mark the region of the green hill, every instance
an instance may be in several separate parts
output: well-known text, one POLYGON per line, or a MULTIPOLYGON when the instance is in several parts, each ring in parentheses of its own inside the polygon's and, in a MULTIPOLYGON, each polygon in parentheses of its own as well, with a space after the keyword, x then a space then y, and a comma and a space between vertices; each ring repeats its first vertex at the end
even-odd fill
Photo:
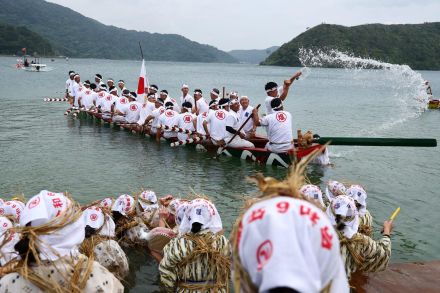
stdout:
POLYGON ((8 54, 6 55, 20 54, 22 48, 26 48, 28 54, 38 53, 40 55, 44 54, 49 55, 53 55, 52 47, 50 43, 39 35, 29 30, 24 27, 16 27, 3 24, 0 23, 0 54, 8 54))
POLYGON ((256 49, 250 50, 234 50, 227 52, 241 63, 258 64, 263 61, 272 53, 280 47, 278 46, 274 46, 269 48, 261 50, 256 49))
POLYGON ((336 49, 353 53, 356 56, 363 57, 367 57, 386 62, 398 64, 406 64, 415 69, 440 70, 440 22, 435 23, 392 25, 372 24, 349 27, 337 25, 322 24, 312 28, 301 34, 289 42, 284 44, 264 61, 261 65, 296 66, 301 66, 300 62, 298 58, 298 52, 301 47, 309 49, 336 49))
POLYGON ((120 59, 138 59, 140 54, 138 42, 141 41, 146 60, 182 61, 201 62, 237 62, 232 56, 209 45, 203 45, 176 34, 162 34, 133 31, 105 25, 95 20, 86 17, 68 8, 41 0, 0 0, 0 22, 16 26, 24 26, 42 36, 50 41, 56 53, 72 57, 120 59))

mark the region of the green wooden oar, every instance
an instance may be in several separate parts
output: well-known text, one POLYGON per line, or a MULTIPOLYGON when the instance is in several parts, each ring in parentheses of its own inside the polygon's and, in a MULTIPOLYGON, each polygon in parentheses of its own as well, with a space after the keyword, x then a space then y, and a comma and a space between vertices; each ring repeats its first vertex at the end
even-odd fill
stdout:
POLYGON ((321 137, 317 135, 314 135, 314 142, 321 144, 324 144, 328 142, 332 145, 339 145, 362 146, 390 146, 413 147, 437 147, 437 140, 429 138, 377 138, 355 137, 321 137))

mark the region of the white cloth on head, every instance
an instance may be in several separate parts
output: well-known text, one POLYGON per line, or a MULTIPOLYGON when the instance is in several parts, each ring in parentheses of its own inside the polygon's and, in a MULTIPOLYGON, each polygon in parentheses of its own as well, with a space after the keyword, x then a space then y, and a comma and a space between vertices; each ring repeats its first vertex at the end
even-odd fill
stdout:
MULTIPOLYGON (((180 232, 180 227, 183 220, 186 216, 186 213, 190 205, 190 202, 184 201, 180 201, 179 205, 177 207, 175 217, 175 221, 177 226, 179 226, 179 230, 180 232)), ((190 230, 184 229, 188 231, 185 232, 187 232, 190 230)))
POLYGON ((346 190, 346 194, 351 197, 354 201, 360 205, 359 212, 359 214, 361 217, 365 215, 367 206, 366 200, 367 198, 367 194, 365 190, 362 186, 358 185, 352 185, 346 190))
POLYGON ((115 230, 116 226, 114 221, 110 215, 105 214, 105 220, 101 230, 99 231, 99 235, 109 237, 115 237, 115 230))
POLYGON ((322 192, 318 186, 311 184, 306 184, 308 185, 304 185, 299 189, 300 193, 309 198, 314 200, 319 201, 322 207, 325 207, 325 205, 323 201, 323 197, 322 192))
POLYGON ((105 221, 105 219, 104 215, 102 211, 99 207, 95 207, 93 206, 84 210, 83 213, 85 223, 86 227, 87 225, 94 229, 98 229, 102 227, 105 221))
POLYGON ((6 217, 0 216, 0 266, 3 266, 12 260, 16 258, 21 259, 14 247, 16 243, 20 240, 19 234, 14 231, 12 222, 6 217))
POLYGON ((26 205, 22 202, 17 200, 11 200, 9 201, 3 202, 0 206, 0 216, 10 216, 14 219, 15 223, 19 223, 20 219, 21 216, 26 205))
POLYGON ((325 194, 327 198, 330 202, 337 197, 337 196, 346 194, 346 187, 341 183, 337 181, 331 180, 330 180, 327 185, 326 187, 325 194))
POLYGON ((350 239, 357 233, 359 226, 359 220, 358 211, 355 204, 354 200, 350 197, 346 195, 341 195, 333 199, 328 208, 326 212, 330 219, 332 225, 337 225, 336 218, 337 215, 341 216, 341 221, 345 224, 342 232, 346 238, 350 239))
POLYGON ((196 222, 202 224, 202 230, 206 229, 214 233, 220 232, 223 228, 221 219, 219 214, 214 204, 206 199, 198 198, 191 201, 186 212, 186 217, 184 217, 179 228, 179 233, 185 233, 187 229, 191 230, 192 224, 196 222))
MULTIPOLYGON (((69 224, 60 229, 49 234, 38 235, 37 248, 40 254, 41 260, 50 260, 52 261, 70 254, 75 255, 78 253, 78 247, 84 239, 85 235, 85 225, 83 217, 79 217, 76 221, 69 224)), ((54 226, 60 222, 55 219, 62 218, 62 214, 68 210, 73 208, 71 200, 66 197, 63 193, 54 193, 43 189, 40 193, 29 199, 20 219, 20 225, 24 226, 30 222, 33 227, 46 224, 53 221, 54 226)))
POLYGON ((138 201, 143 210, 145 211, 158 208, 157 201, 157 197, 154 191, 148 190, 144 190, 139 196, 139 197, 138 201))
POLYGON ((135 202, 133 197, 129 195, 125 194, 119 196, 114 203, 112 207, 112 211, 116 211, 120 213, 125 216, 126 216, 135 209, 135 202))
POLYGON ((245 213, 240 225, 238 236, 238 244, 239 256, 241 263, 259 292, 267 292, 271 289, 282 287, 290 288, 300 292, 319 292, 330 284, 330 293, 349 292, 349 287, 341 257, 338 236, 327 217, 319 208, 312 204, 303 200, 280 196, 261 201, 255 204, 245 213))
POLYGON ((110 209, 111 211, 114 201, 114 199, 109 197, 107 198, 105 198, 100 201, 99 206, 100 207, 106 209, 110 209))

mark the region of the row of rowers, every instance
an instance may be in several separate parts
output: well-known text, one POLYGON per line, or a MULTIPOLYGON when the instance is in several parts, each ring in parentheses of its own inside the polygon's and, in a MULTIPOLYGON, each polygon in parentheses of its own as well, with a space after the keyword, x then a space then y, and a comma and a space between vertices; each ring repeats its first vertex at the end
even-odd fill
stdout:
POLYGON ((331 289, 325 292, 349 292, 348 280, 354 271, 380 271, 385 269, 389 261, 391 250, 390 234, 392 227, 391 222, 385 222, 382 240, 374 241, 369 235, 371 231, 371 217, 366 210, 366 191, 357 185, 347 188, 335 181, 329 182, 326 193, 330 204, 325 208, 320 189, 313 185, 304 185, 297 189, 291 179, 279 180, 261 177, 257 179, 262 195, 247 202, 248 209, 241 214, 228 240, 223 234, 222 222, 218 211, 212 201, 201 197, 190 200, 166 196, 158 200, 154 191, 144 191, 135 196, 121 195, 115 200, 106 197, 81 208, 69 195, 44 190, 30 199, 26 204, 13 200, 2 203, 0 222, 1 252, 1 269, 0 292, 102 292, 122 292, 123 288, 120 282, 128 274, 128 261, 123 249, 134 247, 149 252, 159 263, 161 285, 170 292, 229 292, 231 261, 235 275, 233 279, 238 293, 241 287, 243 292, 321 292, 325 289, 331 289))
POLYGON ((231 147, 255 147, 249 140, 255 136, 256 126, 266 126, 268 140, 267 149, 273 152, 284 152, 293 148, 292 120, 290 113, 284 110, 282 101, 286 98, 290 87, 295 79, 300 76, 302 72, 298 72, 291 78, 284 81, 283 89, 280 96, 278 92, 278 85, 274 82, 268 82, 265 86, 265 90, 268 96, 265 101, 267 115, 259 119, 258 110, 249 105, 249 99, 246 95, 239 97, 237 92, 231 92, 227 98, 219 98, 219 90, 215 88, 210 91, 210 99, 208 103, 203 96, 202 90, 196 89, 191 97, 187 84, 182 86, 181 91, 180 103, 168 96, 167 90, 158 91, 158 87, 152 84, 148 90, 147 99, 138 99, 137 94, 124 88, 123 80, 119 82, 117 88, 113 86, 107 91, 106 85, 102 83, 98 85, 87 82, 81 83, 79 74, 75 74, 73 90, 74 105, 84 109, 90 113, 103 119, 118 123, 128 124, 133 130, 151 135, 162 136, 167 139, 176 138, 181 141, 188 139, 191 135, 202 136, 210 138, 213 144, 221 146, 227 144, 231 147), (172 127, 177 127, 193 134, 172 131, 172 127), (118 96, 118 88, 122 89, 121 96, 118 96), (164 131, 164 127, 169 130, 164 131))

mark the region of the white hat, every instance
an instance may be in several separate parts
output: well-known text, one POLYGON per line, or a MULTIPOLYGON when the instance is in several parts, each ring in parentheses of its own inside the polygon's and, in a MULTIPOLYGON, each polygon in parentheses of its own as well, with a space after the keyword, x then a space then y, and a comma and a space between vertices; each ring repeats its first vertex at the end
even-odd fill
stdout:
POLYGON ((153 204, 155 209, 156 207, 158 207, 157 202, 157 197, 154 191, 148 190, 144 190, 139 196, 139 197, 138 201, 144 211, 148 210, 153 204))
POLYGON ((14 247, 16 243, 21 239, 18 233, 14 232, 13 225, 11 221, 7 218, 2 216, 0 218, 0 244, 1 242, 0 249, 0 265, 3 266, 9 262, 15 258, 21 259, 18 254, 14 247))
POLYGON ((86 227, 87 225, 94 229, 98 229, 102 227, 104 223, 104 215, 102 211, 99 207, 95 207, 93 206, 84 210, 83 213, 85 223, 86 227))
MULTIPOLYGON (((50 223, 57 224, 57 219, 62 219, 61 215, 74 208, 73 204, 70 199, 66 197, 63 193, 54 193, 43 189, 40 193, 34 196, 27 202, 20 219, 20 226, 25 227, 29 222, 32 227, 34 227, 50 223)), ((76 221, 68 224, 56 231, 49 234, 39 235, 36 244, 42 260, 55 260, 66 255, 76 255, 78 252, 78 246, 83 242, 85 235, 85 226, 83 217, 79 217, 76 221)))
POLYGON ((340 254, 340 249, 338 236, 325 213, 312 203, 303 200, 281 196, 277 196, 255 203, 244 214, 237 233, 238 256, 241 264, 249 276, 250 280, 259 292, 267 292, 274 288, 281 287, 291 288, 298 292, 320 292, 331 283, 331 292, 349 292, 349 286, 340 254))
POLYGON ((335 198, 340 195, 342 195, 346 193, 346 187, 341 183, 337 181, 331 180, 330 180, 327 185, 326 187, 325 194, 328 199, 330 202, 335 198))
POLYGON ((182 229, 189 228, 187 229, 191 230, 192 224, 196 222, 202 224, 202 230, 208 229, 210 231, 214 233, 220 232, 223 228, 221 219, 219 214, 214 204, 208 200, 202 198, 198 198, 191 201, 187 211, 186 212, 186 217, 182 221, 181 225, 182 229))
POLYGON ((182 90, 184 88, 188 88, 190 87, 186 84, 182 84, 182 88, 181 86, 182 90))
POLYGON ((323 201, 322 193, 319 187, 315 185, 309 184, 305 185, 304 185, 299 189, 300 193, 306 197, 314 200, 319 201, 322 207, 325 207, 325 205, 323 201))
POLYGON ((360 216, 364 216, 366 212, 367 202, 366 204, 367 194, 365 190, 362 186, 358 185, 352 185, 346 190, 346 194, 352 198, 356 203, 360 205, 359 212, 360 216))
POLYGON ((110 211, 113 205, 114 201, 114 199, 109 197, 107 198, 105 198, 100 201, 99 206, 100 207, 106 209, 110 209, 110 211))
POLYGON ((9 200, 11 201, 7 201, 0 204, 0 215, 3 216, 10 216, 14 219, 15 223, 19 223, 20 219, 20 218, 25 207, 25 205, 23 202, 16 200, 9 200))
POLYGON ((239 101, 244 100, 242 99, 246 99, 249 100, 248 96, 244 96, 246 95, 242 96, 239 98, 239 101))
POLYGON ((340 216, 342 221, 345 225, 342 231, 346 238, 350 239, 357 233, 359 226, 359 218, 357 209, 354 200, 350 197, 346 195, 340 195, 333 199, 333 200, 327 209, 327 213, 333 225, 337 225, 336 216, 340 216))
POLYGON ((125 216, 129 215, 129 214, 135 210, 135 202, 132 196, 125 194, 124 195, 120 195, 116 200, 112 207, 112 211, 116 211, 120 213, 125 216))

